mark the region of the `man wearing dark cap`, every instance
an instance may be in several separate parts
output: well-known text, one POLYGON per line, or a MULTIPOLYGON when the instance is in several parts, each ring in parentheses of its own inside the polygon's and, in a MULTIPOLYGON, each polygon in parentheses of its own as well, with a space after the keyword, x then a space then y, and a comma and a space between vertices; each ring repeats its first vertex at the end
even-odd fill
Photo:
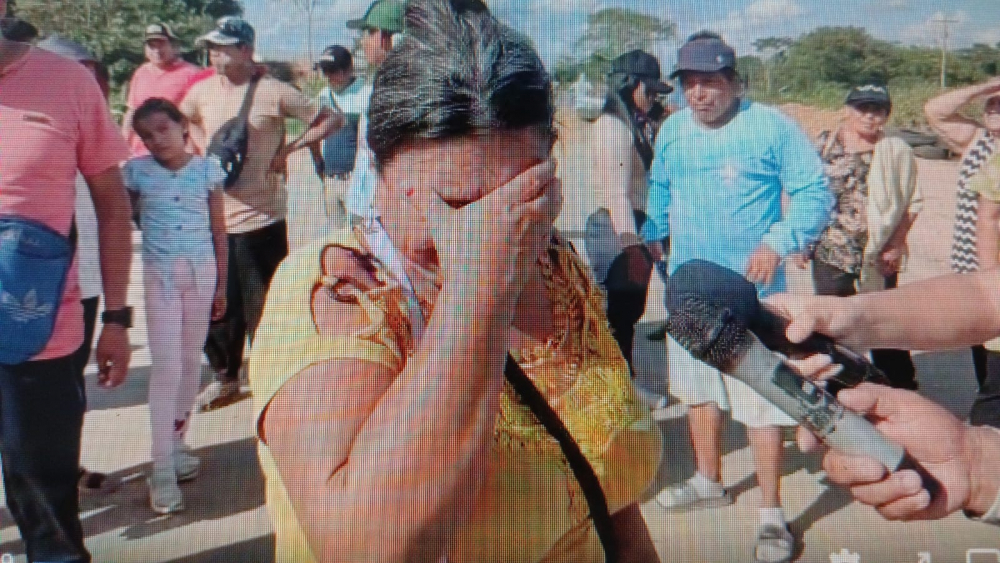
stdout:
POLYGON ((235 183, 225 191, 225 208, 229 247, 229 273, 227 277, 227 309, 223 323, 213 323, 205 350, 218 378, 199 395, 198 404, 204 410, 221 407, 241 398, 239 377, 247 337, 252 342, 270 281, 278 265, 287 253, 287 225, 286 159, 290 154, 326 137, 344 123, 343 116, 319 105, 291 86, 260 73, 253 59, 255 31, 244 19, 224 16, 217 23, 216 28, 198 39, 197 44, 207 47, 216 74, 194 84, 179 107, 189 120, 195 145, 203 153, 213 137, 228 122, 238 116, 244 101, 250 93, 247 147, 243 168, 235 183), (290 117, 306 124, 305 132, 296 139, 286 140, 285 122, 290 117))
MULTIPOLYGON (((776 110, 741 98, 744 88, 735 67, 735 51, 717 35, 704 32, 693 35, 679 50, 677 68, 671 76, 679 79, 688 107, 670 116, 658 134, 651 174, 647 222, 642 231, 647 241, 670 239, 669 272, 691 259, 708 260, 740 273, 756 284, 761 297, 785 289, 782 261, 788 255, 799 252, 818 237, 826 225, 833 202, 818 154, 800 127, 776 110), (790 199, 786 214, 782 209, 782 195, 790 199)), ((780 507, 779 487, 783 436, 780 426, 793 425, 793 421, 746 386, 696 360, 676 342, 668 338, 670 392, 687 405, 697 471, 691 479, 661 491, 655 499, 667 510, 713 507, 732 503, 732 497, 721 485, 721 411, 731 410, 733 418, 747 425, 763 500, 753 560, 768 563, 790 561, 796 548, 780 507)))
MULTIPOLYGON (((645 211, 648 189, 648 174, 653 156, 653 143, 658 126, 665 112, 659 98, 671 92, 672 87, 661 81, 659 64, 655 57, 641 50, 632 50, 613 59, 608 77, 608 92, 601 115, 595 120, 588 134, 590 160, 593 164, 591 190, 596 210, 587 216, 584 243, 595 277, 607 292, 607 313, 614 337, 631 368, 635 324, 644 312, 653 260, 638 234, 646 215, 645 211)), ((643 400, 653 408, 665 405, 666 399, 637 387, 643 400)))
MULTIPOLYGON (((403 2, 399 0, 377 0, 370 5, 362 18, 347 21, 346 27, 361 31, 361 47, 369 67, 369 77, 373 77, 377 69, 384 61, 393 47, 396 37, 402 33, 405 9, 403 2)), ((345 204, 350 215, 362 217, 368 214, 373 202, 376 180, 374 172, 371 170, 372 160, 365 138, 367 127, 367 101, 360 117, 358 150, 345 204)), ((370 99, 371 83, 367 82, 364 87, 365 91, 364 100, 370 99)))
POLYGON ((148 99, 155 97, 167 99, 176 104, 180 103, 200 69, 180 58, 180 50, 177 37, 166 23, 155 23, 145 27, 144 38, 144 51, 147 61, 136 70, 129 83, 127 101, 127 110, 123 119, 122 131, 129 143, 132 154, 136 156, 148 154, 147 150, 132 128, 132 116, 136 108, 148 99))
POLYGON ((349 216, 344 203, 357 157, 359 122, 362 115, 366 112, 371 90, 365 87, 364 82, 356 77, 351 53, 343 46, 331 45, 324 50, 315 66, 327 80, 328 85, 320 91, 317 100, 321 106, 345 114, 346 125, 324 140, 321 147, 312 146, 314 162, 324 182, 324 202, 327 220, 331 228, 339 228, 347 223, 349 216))

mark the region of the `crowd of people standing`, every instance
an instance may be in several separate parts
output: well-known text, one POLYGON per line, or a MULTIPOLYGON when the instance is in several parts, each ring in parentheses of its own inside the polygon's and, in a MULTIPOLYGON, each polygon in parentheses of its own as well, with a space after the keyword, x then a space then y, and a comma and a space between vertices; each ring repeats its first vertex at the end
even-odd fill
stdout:
MULTIPOLYGON (((667 449, 650 413, 668 401, 633 384, 633 346, 651 277, 661 267, 665 278, 689 259, 707 260, 740 273, 794 323, 854 342, 858 347, 972 344, 979 392, 968 426, 915 397, 916 371, 906 350, 876 347, 871 358, 899 391, 866 386, 846 395, 848 406, 915 405, 929 413, 926 420, 962 439, 955 445, 1000 458, 994 427, 1000 419, 1000 346, 1000 320, 967 310, 982 321, 953 338, 859 332, 855 323, 906 323, 891 306, 880 317, 855 304, 893 301, 907 255, 907 235, 923 205, 910 146, 884 132, 893 105, 887 84, 863 76, 845 98, 845 123, 811 140, 789 116, 747 97, 733 48, 714 32, 698 32, 683 43, 668 82, 651 54, 632 50, 610 61, 607 102, 586 134, 597 210, 586 217, 584 248, 575 249, 552 228, 565 197, 551 152, 557 136, 552 81, 529 39, 495 18, 480 0, 377 0, 345 27, 358 31, 369 78, 358 77, 351 50, 337 44, 325 48, 313 67, 327 82, 315 100, 267 74, 255 60, 255 29, 242 18, 226 17, 196 41, 212 63, 206 70, 182 60, 180 41, 167 22, 153 22, 142 33, 146 61, 131 78, 123 124, 115 124, 108 109, 106 72, 83 47, 53 36, 31 46, 30 37, 0 38, 0 262, 30 283, 55 271, 60 285, 5 299, 0 325, 38 321, 41 328, 0 344, 0 450, 7 501, 31 561, 89 561, 78 514, 80 488, 109 489, 108 477, 80 469, 84 371, 103 294, 102 328, 95 355, 101 386, 116 387, 128 376, 131 311, 126 303, 132 222, 142 233, 143 289, 151 358, 149 504, 161 515, 185 509, 180 483, 197 477, 201 462, 185 442, 193 414, 245 398, 240 382, 248 372, 278 561, 380 558, 431 561, 658 560, 638 505, 667 449), (288 157, 307 149, 322 184, 327 235, 288 255, 288 157), (33 270, 3 243, 43 233, 70 250, 33 270), (848 301, 785 296, 785 264, 803 267, 811 260, 815 293, 848 301), (664 101, 676 85, 687 105, 671 112, 664 101), (203 353, 215 378, 199 395, 203 353), (288 118, 304 124, 301 135, 288 137, 288 118), (68 157, 48 160, 53 146, 68 157)), ((791 561, 797 549, 780 503, 783 430, 795 421, 738 381, 702 363, 667 337, 669 393, 686 406, 696 472, 654 494, 657 505, 671 512, 732 504, 721 476, 724 412, 747 427, 762 495, 752 559, 767 563, 791 561)), ((962 155, 953 259, 955 272, 992 271, 1000 264, 1000 81, 945 92, 927 103, 928 121, 962 155), (959 109, 986 97, 982 124, 958 115, 959 109)), ((1000 510, 997 484, 966 467, 971 483, 941 473, 942 486, 972 491, 942 507, 898 474, 864 478, 864 461, 827 452, 830 476, 889 517, 938 517, 957 509, 994 523, 1000 510)), ((920 459, 934 472, 937 450, 920 459)), ((891 435, 909 448, 916 434, 891 435)), ((957 281, 929 288, 939 294, 957 281)))

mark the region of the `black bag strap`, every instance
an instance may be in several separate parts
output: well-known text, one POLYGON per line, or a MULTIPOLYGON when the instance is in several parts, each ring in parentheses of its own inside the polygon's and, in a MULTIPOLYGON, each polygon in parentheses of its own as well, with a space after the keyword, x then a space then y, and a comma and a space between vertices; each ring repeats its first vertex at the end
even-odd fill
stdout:
POLYGON ((248 123, 249 114, 254 96, 255 91, 260 79, 259 75, 255 75, 251 80, 239 111, 237 115, 239 122, 244 124, 248 123))
POLYGON ((557 441, 584 493, 596 531, 604 549, 606 563, 615 563, 618 559, 618 545, 606 499, 594 470, 574 439, 547 401, 512 357, 508 353, 504 373, 506 378, 514 390, 531 410, 537 419, 557 441))

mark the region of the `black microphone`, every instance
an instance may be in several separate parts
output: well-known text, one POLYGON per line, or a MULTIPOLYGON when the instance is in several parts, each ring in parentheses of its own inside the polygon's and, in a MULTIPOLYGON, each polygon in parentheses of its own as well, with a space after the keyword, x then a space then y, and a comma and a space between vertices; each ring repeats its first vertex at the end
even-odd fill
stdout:
POLYGON ((842 406, 830 392, 797 374, 780 356, 766 347, 733 309, 713 302, 697 292, 675 295, 671 302, 667 324, 668 334, 696 358, 745 383, 760 395, 816 435, 829 446, 853 455, 865 455, 875 459, 891 471, 913 469, 920 475, 925 489, 934 497, 940 493, 940 483, 906 453, 905 449, 886 438, 864 417, 842 406))
POLYGON ((830 356, 833 362, 844 367, 840 373, 831 379, 829 389, 835 393, 844 387, 852 387, 864 381, 886 385, 890 383, 884 372, 869 362, 867 358, 823 335, 814 333, 800 343, 790 342, 785 334, 790 320, 770 312, 760 304, 755 286, 740 274, 717 264, 702 260, 691 260, 681 265, 670 278, 667 296, 667 307, 670 311, 672 301, 689 294, 701 295, 708 301, 724 305, 738 318, 740 322, 756 335, 767 348, 780 352, 786 356, 824 354, 830 356))

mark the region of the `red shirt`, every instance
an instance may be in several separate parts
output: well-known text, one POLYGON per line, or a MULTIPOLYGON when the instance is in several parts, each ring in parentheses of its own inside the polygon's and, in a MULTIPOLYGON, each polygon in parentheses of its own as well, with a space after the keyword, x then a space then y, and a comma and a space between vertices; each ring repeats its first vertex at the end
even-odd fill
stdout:
MULTIPOLYGON (((130 81, 126 103, 129 109, 135 110, 144 102, 150 98, 157 97, 167 99, 175 104, 179 104, 197 77, 203 74, 203 70, 185 61, 179 60, 172 66, 164 70, 149 62, 144 63, 135 72, 130 81)), ((137 156, 149 154, 147 150, 135 132, 130 130, 128 134, 128 142, 133 155, 137 156)))
MULTIPOLYGON (((75 206, 75 183, 78 170, 86 177, 97 175, 119 165, 128 155, 127 146, 111 116, 104 97, 91 72, 76 62, 32 47, 26 55, 0 72, 0 210, 40 222, 65 235, 69 234, 75 206)), ((83 336, 83 322, 76 260, 73 261, 57 316, 53 334, 47 346, 35 359, 50 359, 70 355, 81 345, 83 336)))

